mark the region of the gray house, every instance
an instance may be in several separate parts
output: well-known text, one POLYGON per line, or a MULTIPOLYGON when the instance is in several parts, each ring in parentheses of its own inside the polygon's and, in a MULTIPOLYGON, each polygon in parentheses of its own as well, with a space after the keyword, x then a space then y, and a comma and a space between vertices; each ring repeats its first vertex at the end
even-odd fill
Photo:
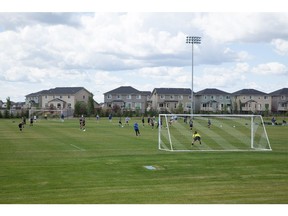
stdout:
POLYGON ((286 113, 288 110, 288 88, 283 88, 269 94, 271 98, 272 102, 272 106, 271 111, 274 113, 286 113))
POLYGON ((196 105, 195 106, 195 111, 198 112, 210 112, 215 113, 220 112, 231 113, 232 109, 231 102, 231 94, 214 88, 207 88, 196 93, 195 98, 196 105))
POLYGON ((146 108, 147 108, 147 101, 148 99, 149 101, 151 92, 147 91, 140 91, 130 86, 122 86, 120 87, 115 89, 108 92, 104 93, 104 107, 111 107, 118 106, 122 109, 123 109, 131 111, 135 111, 139 110, 142 113, 144 113, 146 108))

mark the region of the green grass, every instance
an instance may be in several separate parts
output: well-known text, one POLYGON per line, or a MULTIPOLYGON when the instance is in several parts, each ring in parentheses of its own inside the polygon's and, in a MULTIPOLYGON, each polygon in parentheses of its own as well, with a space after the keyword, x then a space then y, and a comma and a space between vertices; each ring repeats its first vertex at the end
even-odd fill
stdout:
POLYGON ((288 126, 266 126, 267 131, 273 151, 255 152, 189 152, 173 153, 158 150, 158 133, 156 129, 140 126, 141 137, 136 137, 132 125, 135 119, 131 119, 131 125, 120 128, 115 117, 111 123, 104 117, 98 122, 93 118, 86 120, 87 131, 80 131, 78 119, 68 119, 63 123, 58 120, 40 120, 33 126, 26 125, 21 133, 17 127, 18 121, 0 119, 0 203, 26 204, 30 203, 49 204, 87 203, 96 204, 128 204, 132 203, 165 204, 179 203, 184 204, 214 203, 229 204, 288 203, 288 147, 287 138, 288 126), (148 170, 143 166, 155 166, 157 170, 148 170))

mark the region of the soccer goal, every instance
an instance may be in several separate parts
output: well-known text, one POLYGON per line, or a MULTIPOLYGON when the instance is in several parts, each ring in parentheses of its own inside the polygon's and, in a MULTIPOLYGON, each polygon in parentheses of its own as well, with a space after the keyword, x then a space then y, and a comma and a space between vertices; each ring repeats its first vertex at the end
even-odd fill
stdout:
POLYGON ((29 112, 29 118, 33 117, 34 119, 34 117, 38 119, 49 118, 60 118, 61 114, 64 114, 64 111, 59 109, 52 109, 54 110, 48 109, 30 109, 29 112))
POLYGON ((239 151, 272 150, 262 117, 261 115, 212 115, 196 114, 192 115, 186 114, 159 114, 159 125, 158 146, 159 150, 174 151, 239 151), (196 131, 201 135, 201 142, 196 142, 192 146, 192 135, 196 131))

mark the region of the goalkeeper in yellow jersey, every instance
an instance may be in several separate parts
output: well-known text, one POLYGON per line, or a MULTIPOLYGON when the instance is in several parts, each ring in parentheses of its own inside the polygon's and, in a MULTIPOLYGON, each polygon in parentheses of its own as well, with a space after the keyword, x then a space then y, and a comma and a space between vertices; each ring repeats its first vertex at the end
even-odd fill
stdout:
POLYGON ((195 141, 199 141, 200 145, 201 143, 201 136, 200 135, 196 130, 193 135, 193 139, 192 144, 193 146, 195 141))

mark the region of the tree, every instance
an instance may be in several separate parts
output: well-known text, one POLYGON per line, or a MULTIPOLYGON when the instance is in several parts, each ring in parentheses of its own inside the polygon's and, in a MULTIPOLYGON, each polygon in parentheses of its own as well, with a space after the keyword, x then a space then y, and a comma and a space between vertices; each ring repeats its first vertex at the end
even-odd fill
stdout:
POLYGON ((79 101, 75 103, 75 107, 73 108, 75 108, 74 115, 77 116, 83 115, 87 115, 87 105, 83 102, 79 101))
POLYGON ((7 97, 6 100, 6 105, 7 105, 6 109, 9 110, 11 109, 11 102, 10 97, 7 97))
POLYGON ((90 116, 94 114, 95 113, 95 109, 94 104, 93 95, 91 96, 89 96, 88 101, 87 108, 88 116, 90 116))
POLYGON ((177 109, 175 111, 176 113, 180 113, 178 114, 184 113, 184 111, 183 104, 181 103, 179 103, 177 109))

